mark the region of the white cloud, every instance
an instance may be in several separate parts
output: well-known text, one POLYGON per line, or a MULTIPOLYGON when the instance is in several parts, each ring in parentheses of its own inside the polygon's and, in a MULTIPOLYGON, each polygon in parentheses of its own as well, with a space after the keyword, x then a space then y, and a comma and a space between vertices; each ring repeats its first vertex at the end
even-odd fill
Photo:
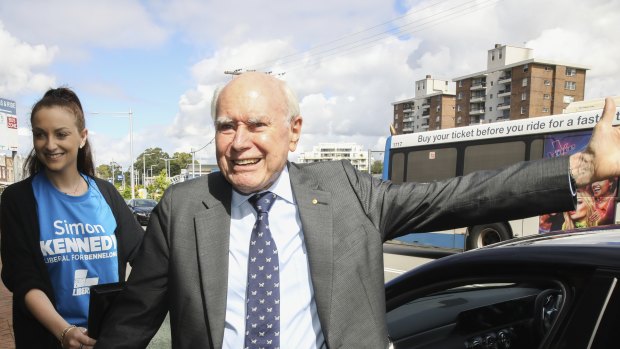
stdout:
POLYGON ((49 74, 45 74, 45 69, 51 64, 58 49, 55 47, 47 47, 43 45, 32 45, 19 40, 4 29, 1 22, 0 23, 0 62, 0 96, 7 98, 12 98, 16 95, 33 91, 42 91, 54 84, 55 78, 49 74))
POLYGON ((143 48, 161 44, 168 36, 167 31, 155 22, 148 10, 137 0, 84 1, 79 0, 48 1, 44 0, 26 0, 16 2, 0 1, 0 12, 6 27, 10 32, 18 33, 21 39, 31 42, 38 42, 62 47, 62 53, 65 57, 70 56, 74 59, 84 58, 91 48, 143 48))

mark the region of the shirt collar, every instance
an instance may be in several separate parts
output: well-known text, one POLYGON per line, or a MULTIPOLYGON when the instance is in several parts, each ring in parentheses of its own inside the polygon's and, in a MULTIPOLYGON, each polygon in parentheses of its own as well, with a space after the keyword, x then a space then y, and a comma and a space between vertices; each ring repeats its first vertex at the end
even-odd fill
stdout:
MULTIPOLYGON (((268 190, 275 194, 280 198, 294 205, 294 199, 291 186, 288 168, 286 165, 283 170, 279 176, 276 180, 268 190)), ((245 203, 251 197, 256 193, 254 193, 247 195, 241 193, 233 189, 232 201, 231 203, 232 207, 238 207, 245 203)))

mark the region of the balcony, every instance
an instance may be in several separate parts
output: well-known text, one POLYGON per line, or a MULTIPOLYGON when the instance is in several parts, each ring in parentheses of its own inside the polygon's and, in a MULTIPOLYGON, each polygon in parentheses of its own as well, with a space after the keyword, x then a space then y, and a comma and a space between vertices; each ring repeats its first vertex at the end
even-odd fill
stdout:
POLYGON ((481 90, 486 88, 486 82, 474 82, 471 87, 470 90, 481 90))
POLYGON ((470 103, 485 102, 485 95, 480 95, 482 96, 472 96, 470 100, 470 103))
POLYGON ((501 103, 497 105, 497 110, 506 110, 510 109, 510 103, 501 103))
POLYGON ((422 120, 426 119, 429 119, 430 117, 430 113, 425 113, 424 115, 423 113, 421 118, 422 120))
POLYGON ((426 109, 430 108, 430 104, 426 103, 425 103, 423 104, 422 105, 422 109, 426 109))
POLYGON ((469 111, 469 115, 481 115, 485 113, 485 109, 472 109, 469 111))
POLYGON ((420 126, 421 129, 426 131, 427 130, 429 129, 429 124, 424 124, 420 126))
POLYGON ((505 90, 500 90, 497 95, 497 97, 509 97, 511 94, 511 89, 503 89, 505 90))
POLYGON ((403 108, 403 112, 412 112, 413 110, 413 108, 412 107, 408 107, 404 109, 403 108))
POLYGON ((505 76, 500 76, 499 81, 498 79, 498 84, 507 84, 511 82, 512 80, 511 75, 503 75, 505 76))

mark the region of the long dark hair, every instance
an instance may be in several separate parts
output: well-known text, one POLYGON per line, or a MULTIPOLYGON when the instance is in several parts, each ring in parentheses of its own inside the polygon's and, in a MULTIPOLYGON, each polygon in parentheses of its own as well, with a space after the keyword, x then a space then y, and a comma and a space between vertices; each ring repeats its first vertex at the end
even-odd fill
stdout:
MULTIPOLYGON (((36 102, 32 108, 30 119, 31 125, 37 112, 43 108, 60 107, 64 108, 72 113, 75 118, 77 127, 80 132, 85 129, 85 118, 81 103, 77 95, 70 89, 66 87, 53 88, 49 89, 40 100, 36 102)), ((86 139, 84 146, 78 149, 77 160, 77 167, 78 171, 92 177, 95 177, 95 169, 91 150, 88 139, 86 139)), ((33 175, 43 170, 45 166, 37 157, 34 147, 29 154, 24 164, 24 171, 29 175, 33 175)))

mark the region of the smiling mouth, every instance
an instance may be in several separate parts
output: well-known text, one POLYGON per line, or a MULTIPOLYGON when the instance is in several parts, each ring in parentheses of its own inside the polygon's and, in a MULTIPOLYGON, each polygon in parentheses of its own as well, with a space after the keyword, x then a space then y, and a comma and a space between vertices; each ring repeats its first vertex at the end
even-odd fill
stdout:
POLYGON ((59 158, 63 155, 65 154, 63 153, 55 153, 53 154, 46 154, 46 157, 51 159, 55 159, 59 158))
POLYGON ((235 160, 231 161, 236 165, 239 165, 243 166, 248 165, 252 165, 257 163, 261 160, 259 159, 241 159, 239 160, 235 160))

